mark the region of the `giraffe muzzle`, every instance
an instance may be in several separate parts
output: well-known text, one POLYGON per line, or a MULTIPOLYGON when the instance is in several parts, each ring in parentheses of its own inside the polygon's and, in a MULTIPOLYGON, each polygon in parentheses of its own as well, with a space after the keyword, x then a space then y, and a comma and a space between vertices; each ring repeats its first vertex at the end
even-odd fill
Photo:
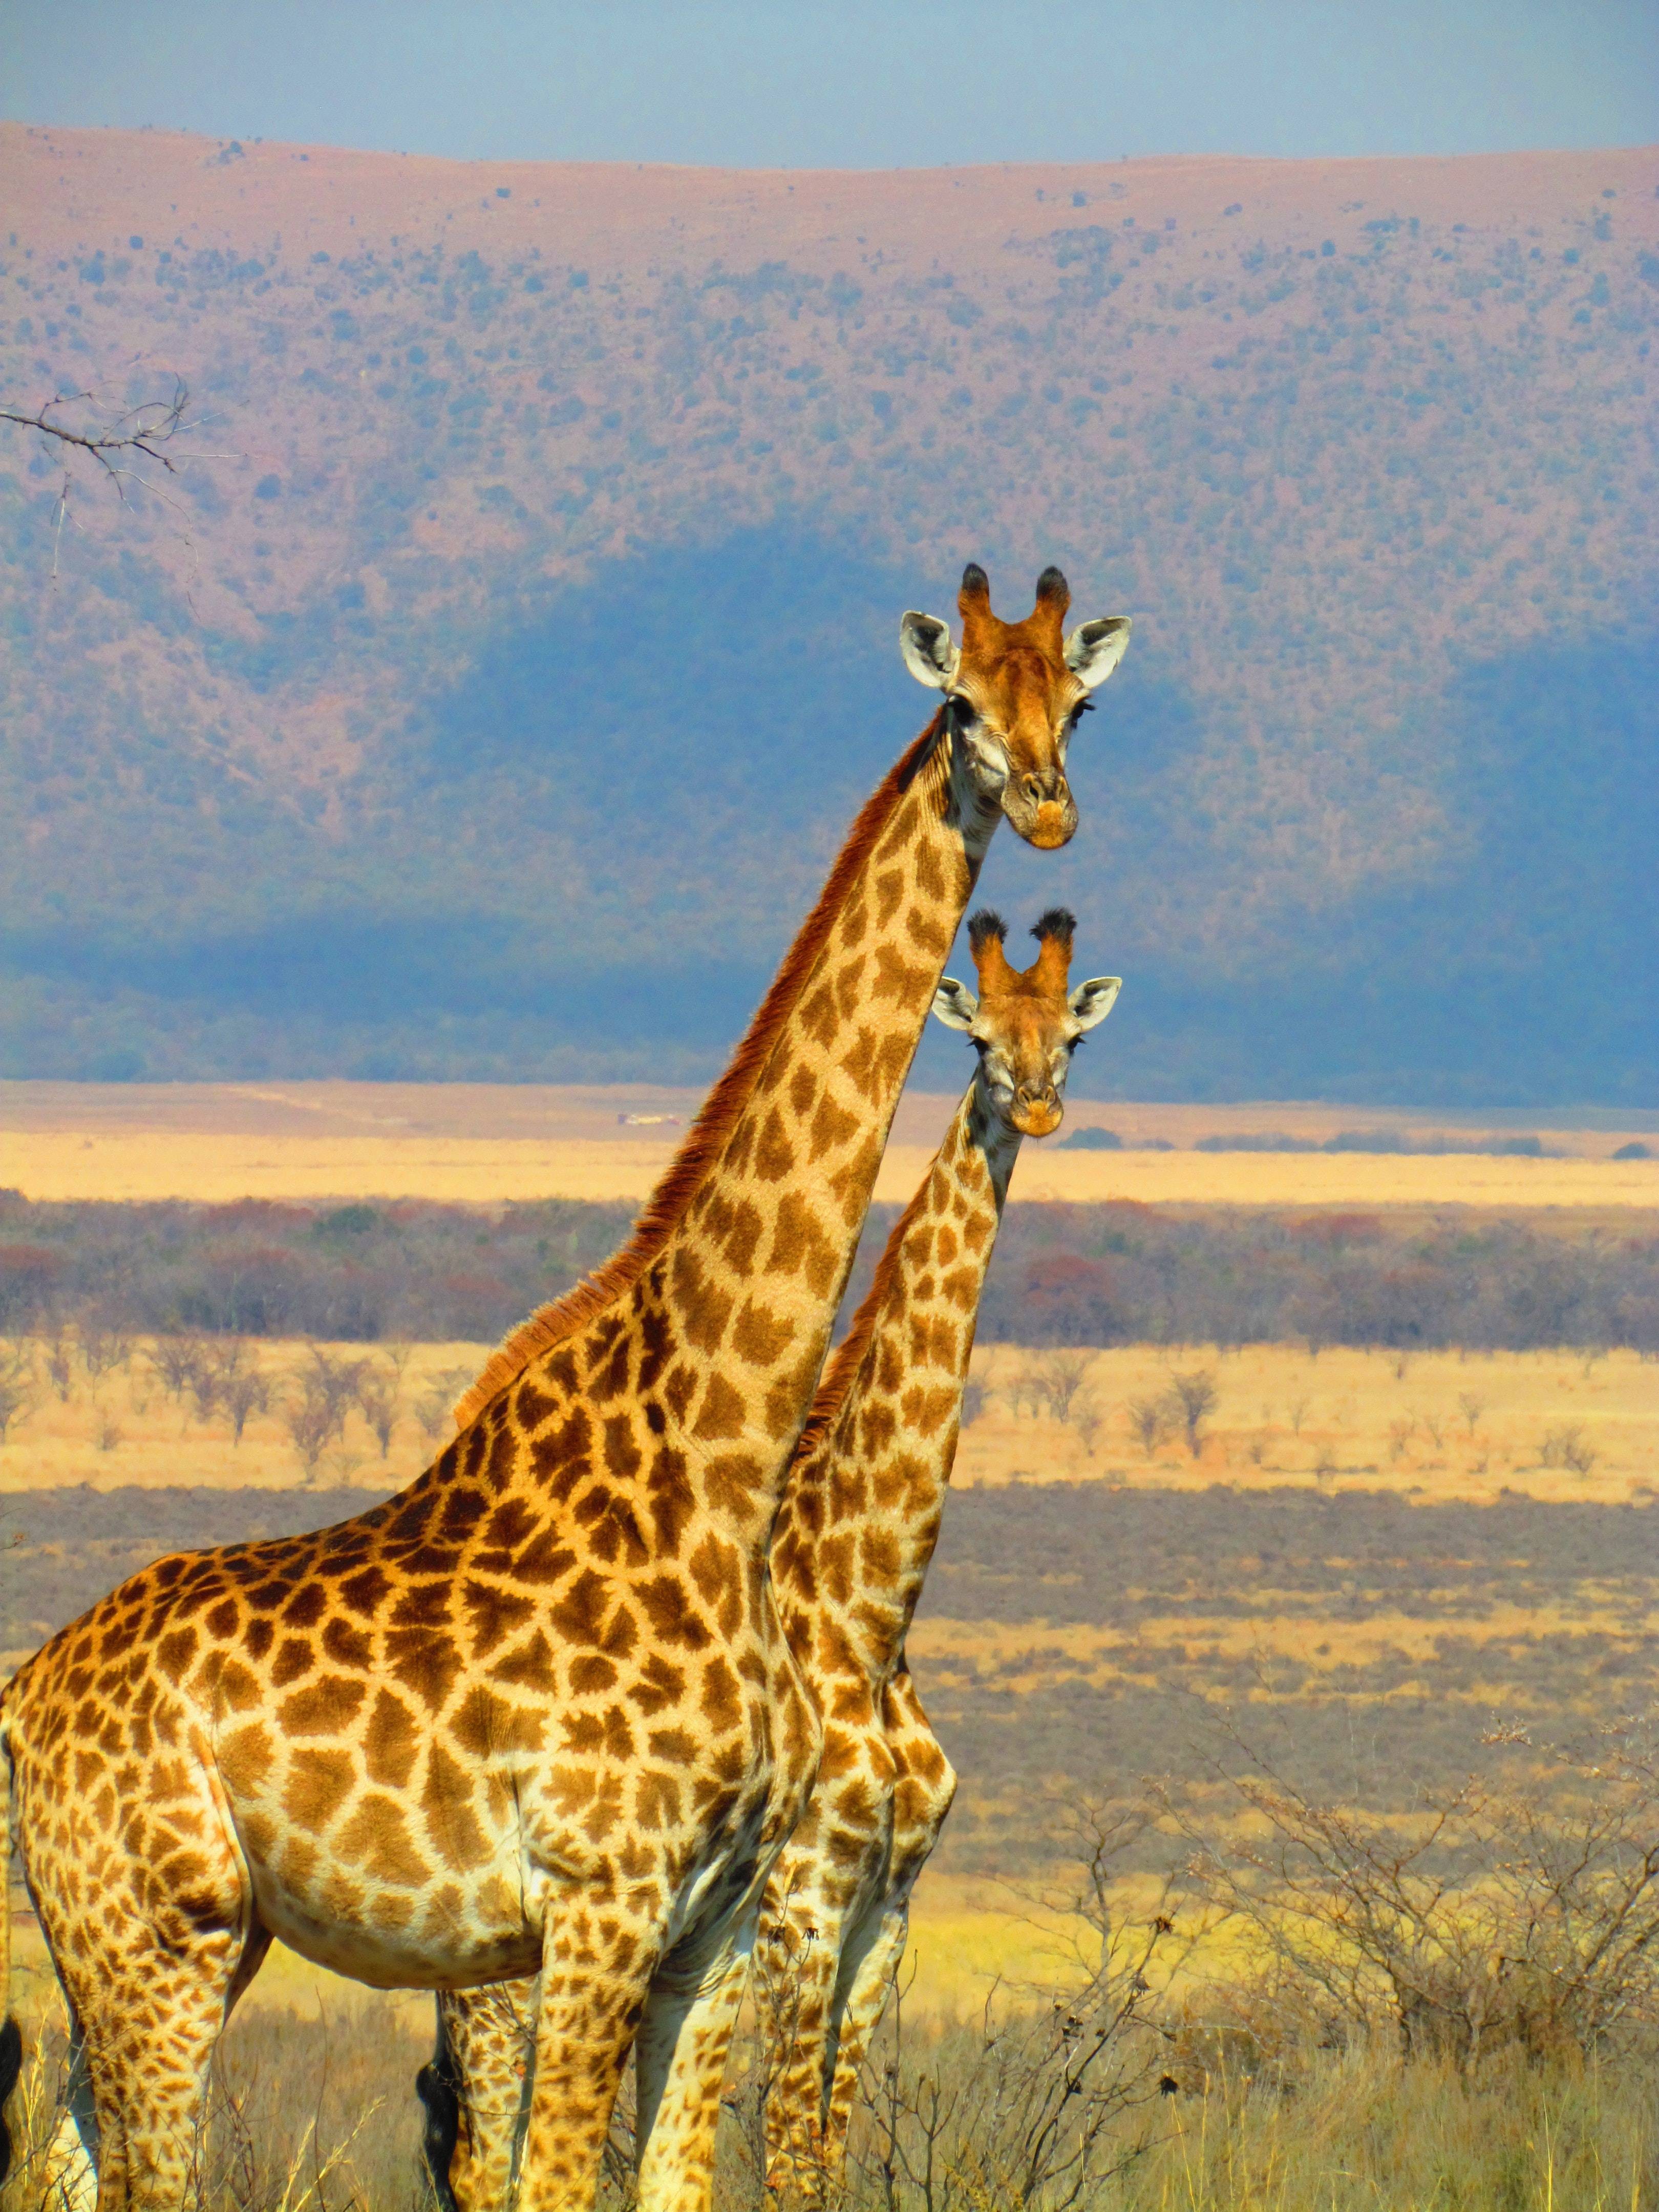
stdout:
POLYGON ((1079 817, 1076 806, 1064 775, 1029 773, 1011 778, 1003 793, 1003 811, 1014 830, 1024 841, 1038 849, 1055 849, 1067 843, 1076 830, 1079 817))
POLYGON ((1014 1127, 1023 1135, 1040 1138, 1048 1135, 1060 1127, 1064 1113, 1059 1096, 1050 1085, 1021 1085, 1016 1091, 1012 1119, 1014 1127))

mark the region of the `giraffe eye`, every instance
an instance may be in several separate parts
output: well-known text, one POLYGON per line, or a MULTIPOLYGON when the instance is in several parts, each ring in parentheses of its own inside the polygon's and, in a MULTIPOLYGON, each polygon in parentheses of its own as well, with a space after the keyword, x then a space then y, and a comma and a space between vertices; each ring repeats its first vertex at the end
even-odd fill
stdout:
POLYGON ((975 709, 964 695, 954 694, 950 696, 949 703, 955 719, 959 725, 965 725, 977 719, 975 709))

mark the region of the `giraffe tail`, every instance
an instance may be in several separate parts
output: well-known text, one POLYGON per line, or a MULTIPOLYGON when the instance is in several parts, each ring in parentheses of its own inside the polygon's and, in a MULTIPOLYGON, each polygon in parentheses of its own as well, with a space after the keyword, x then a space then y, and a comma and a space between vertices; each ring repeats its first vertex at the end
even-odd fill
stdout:
POLYGON ((6 2106, 21 2073, 23 2052, 21 2027, 11 2008, 12 1903, 10 1881, 12 1848, 12 1767, 3 1701, 0 1701, 0 1772, 4 1781, 4 1803, 0 1808, 0 2184, 4 2182, 12 2161, 12 2141, 4 2117, 6 2106))
POLYGON ((436 2015, 436 2043, 433 2059, 420 2068, 416 2081, 416 2094, 424 2111, 422 2147, 422 2167, 429 2194, 427 2202, 436 2204, 439 2212, 457 2212, 457 2201, 449 2176, 459 2135, 460 2104, 445 2009, 441 1998, 434 1999, 436 2015))

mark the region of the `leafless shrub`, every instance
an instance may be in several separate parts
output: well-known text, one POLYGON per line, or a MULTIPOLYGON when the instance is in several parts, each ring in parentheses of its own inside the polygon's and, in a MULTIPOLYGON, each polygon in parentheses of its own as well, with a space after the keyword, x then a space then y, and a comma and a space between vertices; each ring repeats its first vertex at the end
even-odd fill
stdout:
POLYGON ((192 1392, 204 1363, 204 1341, 194 1334, 180 1334, 158 1337, 149 1349, 149 1360, 166 1394, 182 1403, 186 1392, 192 1392))
POLYGON ((1251 1437, 1248 1441, 1245 1447, 1246 1456, 1251 1464, 1258 1468, 1261 1467, 1264 1462, 1267 1440, 1258 1433, 1251 1437))
POLYGON ((1159 2098, 1172 2084, 1154 2014, 1173 1950, 1183 1949, 1172 1897, 1141 1917, 1121 1915, 1115 1901, 1115 1881, 1146 1824, 1145 1810, 1088 1802, 1077 1809, 1065 1845, 1077 1878, 1020 1900, 1060 1953, 1044 1985, 994 1988, 978 2020, 924 2042, 907 2038, 902 2001, 894 2004, 886 2031, 864 2069, 861 2106, 854 2124, 849 2165, 866 2192, 886 2209, 914 2204, 927 2212, 979 2212, 987 2206, 1045 2207, 1045 2212, 1072 2212, 1145 2151, 1159 2098))
POLYGON ((1395 1419, 1389 1424, 1389 1458, 1390 1465, 1397 1465, 1405 1452, 1416 1427, 1414 1419, 1395 1419))
POLYGON ((335 1414, 326 1401, 309 1389, 304 1389, 284 1402, 281 1415, 308 1476, 314 1476, 325 1448, 335 1435, 335 1414))
POLYGON ((270 1379, 250 1361, 243 1364, 221 1382, 218 1399, 231 1423, 234 1445, 240 1446, 248 1419, 255 1413, 268 1411, 271 1395, 270 1379))
POLYGON ((358 1400, 370 1363, 368 1359, 349 1360, 338 1358, 318 1345, 308 1346, 307 1367, 302 1370, 305 1387, 329 1407, 336 1434, 343 1434, 345 1422, 358 1400))
POLYGON ((444 1370, 432 1376, 427 1390, 413 1408, 416 1421, 428 1443, 434 1443, 441 1437, 453 1432, 453 1408, 459 1398, 474 1379, 471 1369, 456 1368, 444 1370))
POLYGON ((1162 1396, 1156 1398, 1141 1398, 1128 1401, 1124 1410, 1132 1432, 1146 1458, 1150 1460, 1170 1431, 1170 1409, 1166 1400, 1162 1396))
POLYGON ((1199 1370, 1171 1375, 1169 1389, 1169 1406, 1184 1431, 1190 1455, 1196 1460, 1201 1454, 1201 1425, 1213 1411, 1218 1399, 1216 1379, 1212 1370, 1199 1370))
POLYGON ((48 1382, 61 1402, 68 1403, 72 1396, 74 1381, 75 1340, 61 1325, 43 1340, 44 1364, 48 1382))
POLYGON ((19 1345, 0 1345, 0 1446, 7 1441, 11 1425, 27 1418, 35 1401, 37 1375, 33 1358, 19 1345))
POLYGON ((1024 1387, 1037 1408, 1064 1425, 1071 1421, 1075 1403, 1096 1356, 1089 1350, 1061 1350, 1045 1352, 1030 1364, 1025 1370, 1024 1387))
POLYGON ((1467 1391, 1459 1394, 1458 1403, 1466 1422, 1468 1435, 1472 1440, 1480 1415, 1486 1410, 1486 1401, 1477 1394, 1467 1391))
POLYGON ((100 1418, 96 1437, 96 1448, 103 1454, 116 1449, 125 1439, 125 1433, 111 1415, 106 1413, 100 1418))
POLYGON ((89 1379, 95 1383, 108 1373, 127 1366, 134 1347, 131 1334, 118 1326, 106 1326, 94 1319, 82 1319, 79 1331, 79 1346, 82 1363, 89 1379))
POLYGON ((1437 1450, 1443 1447, 1444 1431, 1443 1417, 1419 1411, 1415 1418, 1437 1450))
POLYGON ((1297 1991, 1338 2038, 1364 2042, 1384 2024, 1406 2057, 1435 2057, 1466 2069, 1506 2045, 1536 2058, 1570 2050, 1588 2057, 1622 2026, 1659 2020, 1659 1762, 1651 1735, 1625 1724, 1601 1731, 1586 1749, 1557 1752, 1493 1783, 1471 1778, 1455 1790, 1428 1796, 1407 1820, 1332 1804, 1307 1792, 1231 1728, 1210 1776, 1230 1785, 1253 1819, 1221 1838, 1179 1796, 1164 1796, 1172 1820, 1195 1848, 1188 1871, 1210 1905, 1234 1917, 1256 1964, 1297 1991))
POLYGON ((1397 1352, 1393 1357, 1392 1370, 1395 1380, 1404 1382, 1411 1366, 1411 1355, 1405 1352, 1397 1352))
POLYGON ((306 1363, 291 1378, 293 1388, 283 1407, 283 1422, 309 1475, 314 1475, 328 1444, 343 1439, 346 1421, 357 1400, 368 1362, 343 1360, 315 1345, 309 1346, 306 1363))
POLYGON ((1590 1472, 1601 1456, 1597 1449, 1588 1443, 1583 1423, 1566 1424, 1547 1433, 1540 1447, 1540 1465, 1547 1469, 1565 1468, 1583 1477, 1590 1472))
POLYGON ((356 1402, 369 1428, 378 1443, 382 1461, 388 1457, 390 1438, 401 1409, 398 1370, 389 1365, 367 1364, 357 1386, 356 1402))
POLYGON ((1304 1396, 1293 1401, 1287 1411, 1293 1434, 1299 1437, 1304 1422, 1309 1411, 1310 1401, 1304 1396))
POLYGON ((959 1426, 964 1430, 972 1425, 981 1417, 990 1395, 989 1388, 982 1380, 969 1375, 963 1385, 959 1426))

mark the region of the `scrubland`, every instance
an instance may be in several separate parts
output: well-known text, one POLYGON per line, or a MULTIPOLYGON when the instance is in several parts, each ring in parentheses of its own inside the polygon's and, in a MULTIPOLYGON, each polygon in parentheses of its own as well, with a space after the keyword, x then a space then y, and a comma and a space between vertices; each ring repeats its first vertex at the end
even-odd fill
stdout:
MULTIPOLYGON (((1421 1501, 1491 1500, 1511 1490, 1541 1498, 1610 1503, 1650 1496, 1659 1483, 1659 1364, 1632 1351, 1398 1352, 1279 1345, 1025 1347, 993 1343, 975 1351, 956 1486, 1094 1482, 1192 1492, 1221 1482, 1248 1491, 1292 1485, 1393 1492, 1421 1501)), ((491 1348, 481 1340, 400 1345, 228 1338, 189 1332, 161 1338, 67 1328, 40 1336, 0 1339, 0 1492, 56 1486, 395 1487, 413 1478, 451 1431, 450 1409, 491 1348)))
POLYGON ((1193 1491, 1220 1481, 1248 1489, 1290 1483, 1392 1491, 1414 1498, 1492 1500, 1508 1488, 1540 1498, 1612 1500, 1650 1494, 1659 1476, 1659 1364, 1632 1352, 1412 1352, 1334 1347, 1312 1354, 1304 1346, 1058 1347, 1043 1352, 1001 1344, 976 1352, 973 1378, 982 1398, 959 1448, 957 1484, 1090 1480, 1193 1491))
MULTIPOLYGON (((1659 1805, 1641 1729, 1659 1694, 1659 1369, 1652 1356, 1652 1248, 1631 1210, 1489 1220, 1446 1207, 1388 1215, 1173 1212, 1118 1206, 1012 1208, 966 1397, 957 1483, 908 1656, 962 1788, 940 1850, 917 1892, 904 1996, 867 2080, 851 2196, 889 2212, 1031 2208, 1580 2207, 1659 2203, 1649 1923, 1659 1931, 1659 1805), (1159 1341, 1111 1340, 1138 1316, 1162 1316, 1159 1341)), ((325 1524, 410 1480, 451 1432, 450 1407, 499 1325, 613 1243, 623 1211, 589 1206, 49 1209, 9 1201, 1 1238, 0 1665, 9 1666, 121 1577, 163 1552, 325 1524), (400 1339, 396 1325, 431 1312, 471 1324, 450 1337, 400 1339)), ((419 2202, 413 2074, 428 2048, 428 2000, 368 1995, 276 1948, 228 2038, 206 2175, 215 2208, 389 2207, 419 2202)), ((4 2212, 36 2212, 46 2195, 39 2143, 61 2075, 61 2036, 39 1937, 19 1911, 20 1992, 35 2029, 19 2106, 33 2147, 4 2197, 4 2212)), ((765 2062, 747 2045, 732 2081, 721 2155, 721 2209, 757 2203, 754 2119, 765 2062)))

